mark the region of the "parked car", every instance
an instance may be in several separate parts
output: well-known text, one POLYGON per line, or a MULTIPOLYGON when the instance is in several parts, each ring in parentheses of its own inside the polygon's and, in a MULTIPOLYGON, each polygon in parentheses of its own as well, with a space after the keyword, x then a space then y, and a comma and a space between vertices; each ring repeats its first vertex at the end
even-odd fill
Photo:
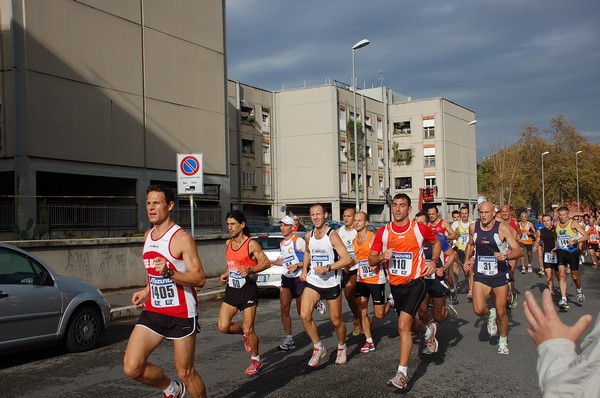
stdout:
MULTIPOLYGON (((280 256, 280 243, 283 239, 283 235, 260 235, 252 237, 261 247, 271 262, 274 261, 280 256)), ((282 265, 272 265, 272 266, 262 271, 257 274, 257 284, 259 288, 279 288, 281 285, 282 265)))
MULTIPOLYGON (((325 223, 326 225, 335 230, 340 228, 343 224, 343 223, 336 221, 330 220, 325 221, 325 223)), ((307 231, 312 231, 310 230, 314 229, 314 224, 309 224, 306 228, 307 231)))
POLYGON ((89 350, 95 347, 99 341, 101 333, 108 326, 110 318, 110 305, 96 287, 89 283, 73 277, 58 275, 48 265, 22 249, 0 242, 0 354, 41 345, 62 344, 71 352, 80 352, 89 350))

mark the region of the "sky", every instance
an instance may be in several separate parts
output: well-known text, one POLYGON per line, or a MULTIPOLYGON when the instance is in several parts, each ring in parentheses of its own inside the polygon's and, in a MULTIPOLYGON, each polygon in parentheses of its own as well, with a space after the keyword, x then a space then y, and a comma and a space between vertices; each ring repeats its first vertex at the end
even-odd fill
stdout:
POLYGON ((476 126, 478 161, 490 154, 491 146, 498 148, 515 144, 524 125, 533 124, 544 130, 552 117, 560 114, 592 143, 600 143, 600 123, 594 121, 600 112, 600 0, 438 0, 420 1, 396 0, 344 1, 322 0, 226 0, 227 78, 271 91, 318 85, 334 80, 350 84, 352 79, 352 46, 365 37, 371 44, 355 52, 357 86, 370 88, 384 85, 415 100, 442 97, 474 111, 478 122, 476 126))

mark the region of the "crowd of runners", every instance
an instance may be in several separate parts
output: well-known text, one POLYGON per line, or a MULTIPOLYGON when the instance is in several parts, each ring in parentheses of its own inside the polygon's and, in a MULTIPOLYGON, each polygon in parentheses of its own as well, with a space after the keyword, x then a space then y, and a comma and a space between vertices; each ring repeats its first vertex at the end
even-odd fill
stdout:
MULTIPOLYGON (((540 277, 545 277, 551 294, 556 297, 557 305, 564 310, 569 308, 567 297, 567 274, 571 277, 576 287, 576 300, 585 302, 578 271, 587 253, 597 269, 598 230, 593 216, 571 216, 567 207, 558 208, 556 218, 542 214, 532 223, 525 211, 517 221, 506 204, 497 210, 490 201, 477 205, 478 219, 472 220, 467 206, 453 212, 451 222, 440 219, 437 207, 432 207, 411 217, 411 200, 406 194, 396 194, 391 203, 392 221, 374 232, 369 229, 369 214, 347 208, 343 214, 343 225, 336 231, 327 225, 328 212, 323 204, 310 206, 310 219, 315 227, 308 232, 298 235, 298 222, 287 215, 279 221, 282 236, 281 255, 272 264, 250 235, 244 214, 237 210, 227 214, 226 268, 220 278, 226 288, 218 319, 218 329, 223 333, 241 335, 244 347, 252 355, 245 373, 249 377, 259 373, 263 364, 259 351, 259 340, 254 327, 258 302, 257 273, 271 266, 282 266, 282 281, 280 290, 281 320, 285 336, 278 349, 291 350, 296 348, 292 330, 292 302, 314 347, 306 365, 315 368, 327 361, 329 350, 321 340, 313 314, 315 309, 323 314, 327 311, 337 338, 335 365, 347 364, 346 327, 342 314, 342 302, 344 297, 353 315, 352 335, 365 337, 360 353, 367 354, 376 349, 371 332, 372 324, 394 310, 398 318, 399 348, 399 365, 387 384, 401 390, 408 388, 409 365, 414 333, 423 335, 425 355, 438 352, 437 330, 440 323, 459 319, 454 305, 458 303, 460 285, 476 315, 486 318, 488 336, 498 336, 497 354, 509 355, 508 338, 509 324, 507 311, 518 306, 514 272, 531 273, 533 253, 538 255, 540 277), (241 325, 232 321, 237 312, 243 313, 241 325)), ((188 247, 190 238, 170 220, 171 198, 162 188, 150 187, 148 206, 161 210, 148 213, 155 226, 146 236, 144 257, 149 276, 149 287, 135 294, 133 301, 137 303, 149 296, 152 305, 145 308, 153 316, 143 316, 130 339, 125 358, 125 371, 129 376, 162 389, 166 397, 182 397, 186 390, 193 396, 205 396, 205 386, 193 367, 193 358, 182 350, 195 342, 197 313, 191 310, 196 300, 187 296, 188 287, 204 283, 202 265, 196 253, 188 247), (146 360, 163 338, 176 341, 174 356, 181 382, 172 381, 146 360), (165 287, 173 286, 174 295, 167 298, 154 297, 165 287), (190 318, 190 322, 172 322, 174 318, 190 318), (186 276, 188 261, 195 275, 186 276), (151 337, 151 345, 142 341, 151 337)))

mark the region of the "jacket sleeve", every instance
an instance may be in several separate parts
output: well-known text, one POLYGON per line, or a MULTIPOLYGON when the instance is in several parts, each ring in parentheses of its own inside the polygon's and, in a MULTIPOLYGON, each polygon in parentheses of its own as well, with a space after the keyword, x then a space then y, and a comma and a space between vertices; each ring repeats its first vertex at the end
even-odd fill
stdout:
POLYGON ((567 339, 554 339, 546 341, 538 346, 538 356, 537 368, 540 388, 544 398, 551 397, 575 397, 600 396, 600 323, 596 322, 593 329, 582 342, 581 353, 577 356, 575 344, 567 339))

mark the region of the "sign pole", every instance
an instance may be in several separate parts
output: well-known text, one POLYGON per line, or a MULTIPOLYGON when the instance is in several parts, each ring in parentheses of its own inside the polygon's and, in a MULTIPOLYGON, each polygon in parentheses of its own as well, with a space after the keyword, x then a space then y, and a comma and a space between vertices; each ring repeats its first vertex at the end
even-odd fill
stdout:
POLYGON ((192 238, 195 238, 195 231, 194 212, 194 204, 193 195, 191 195, 189 196, 190 204, 190 212, 191 228, 191 232, 192 238))

